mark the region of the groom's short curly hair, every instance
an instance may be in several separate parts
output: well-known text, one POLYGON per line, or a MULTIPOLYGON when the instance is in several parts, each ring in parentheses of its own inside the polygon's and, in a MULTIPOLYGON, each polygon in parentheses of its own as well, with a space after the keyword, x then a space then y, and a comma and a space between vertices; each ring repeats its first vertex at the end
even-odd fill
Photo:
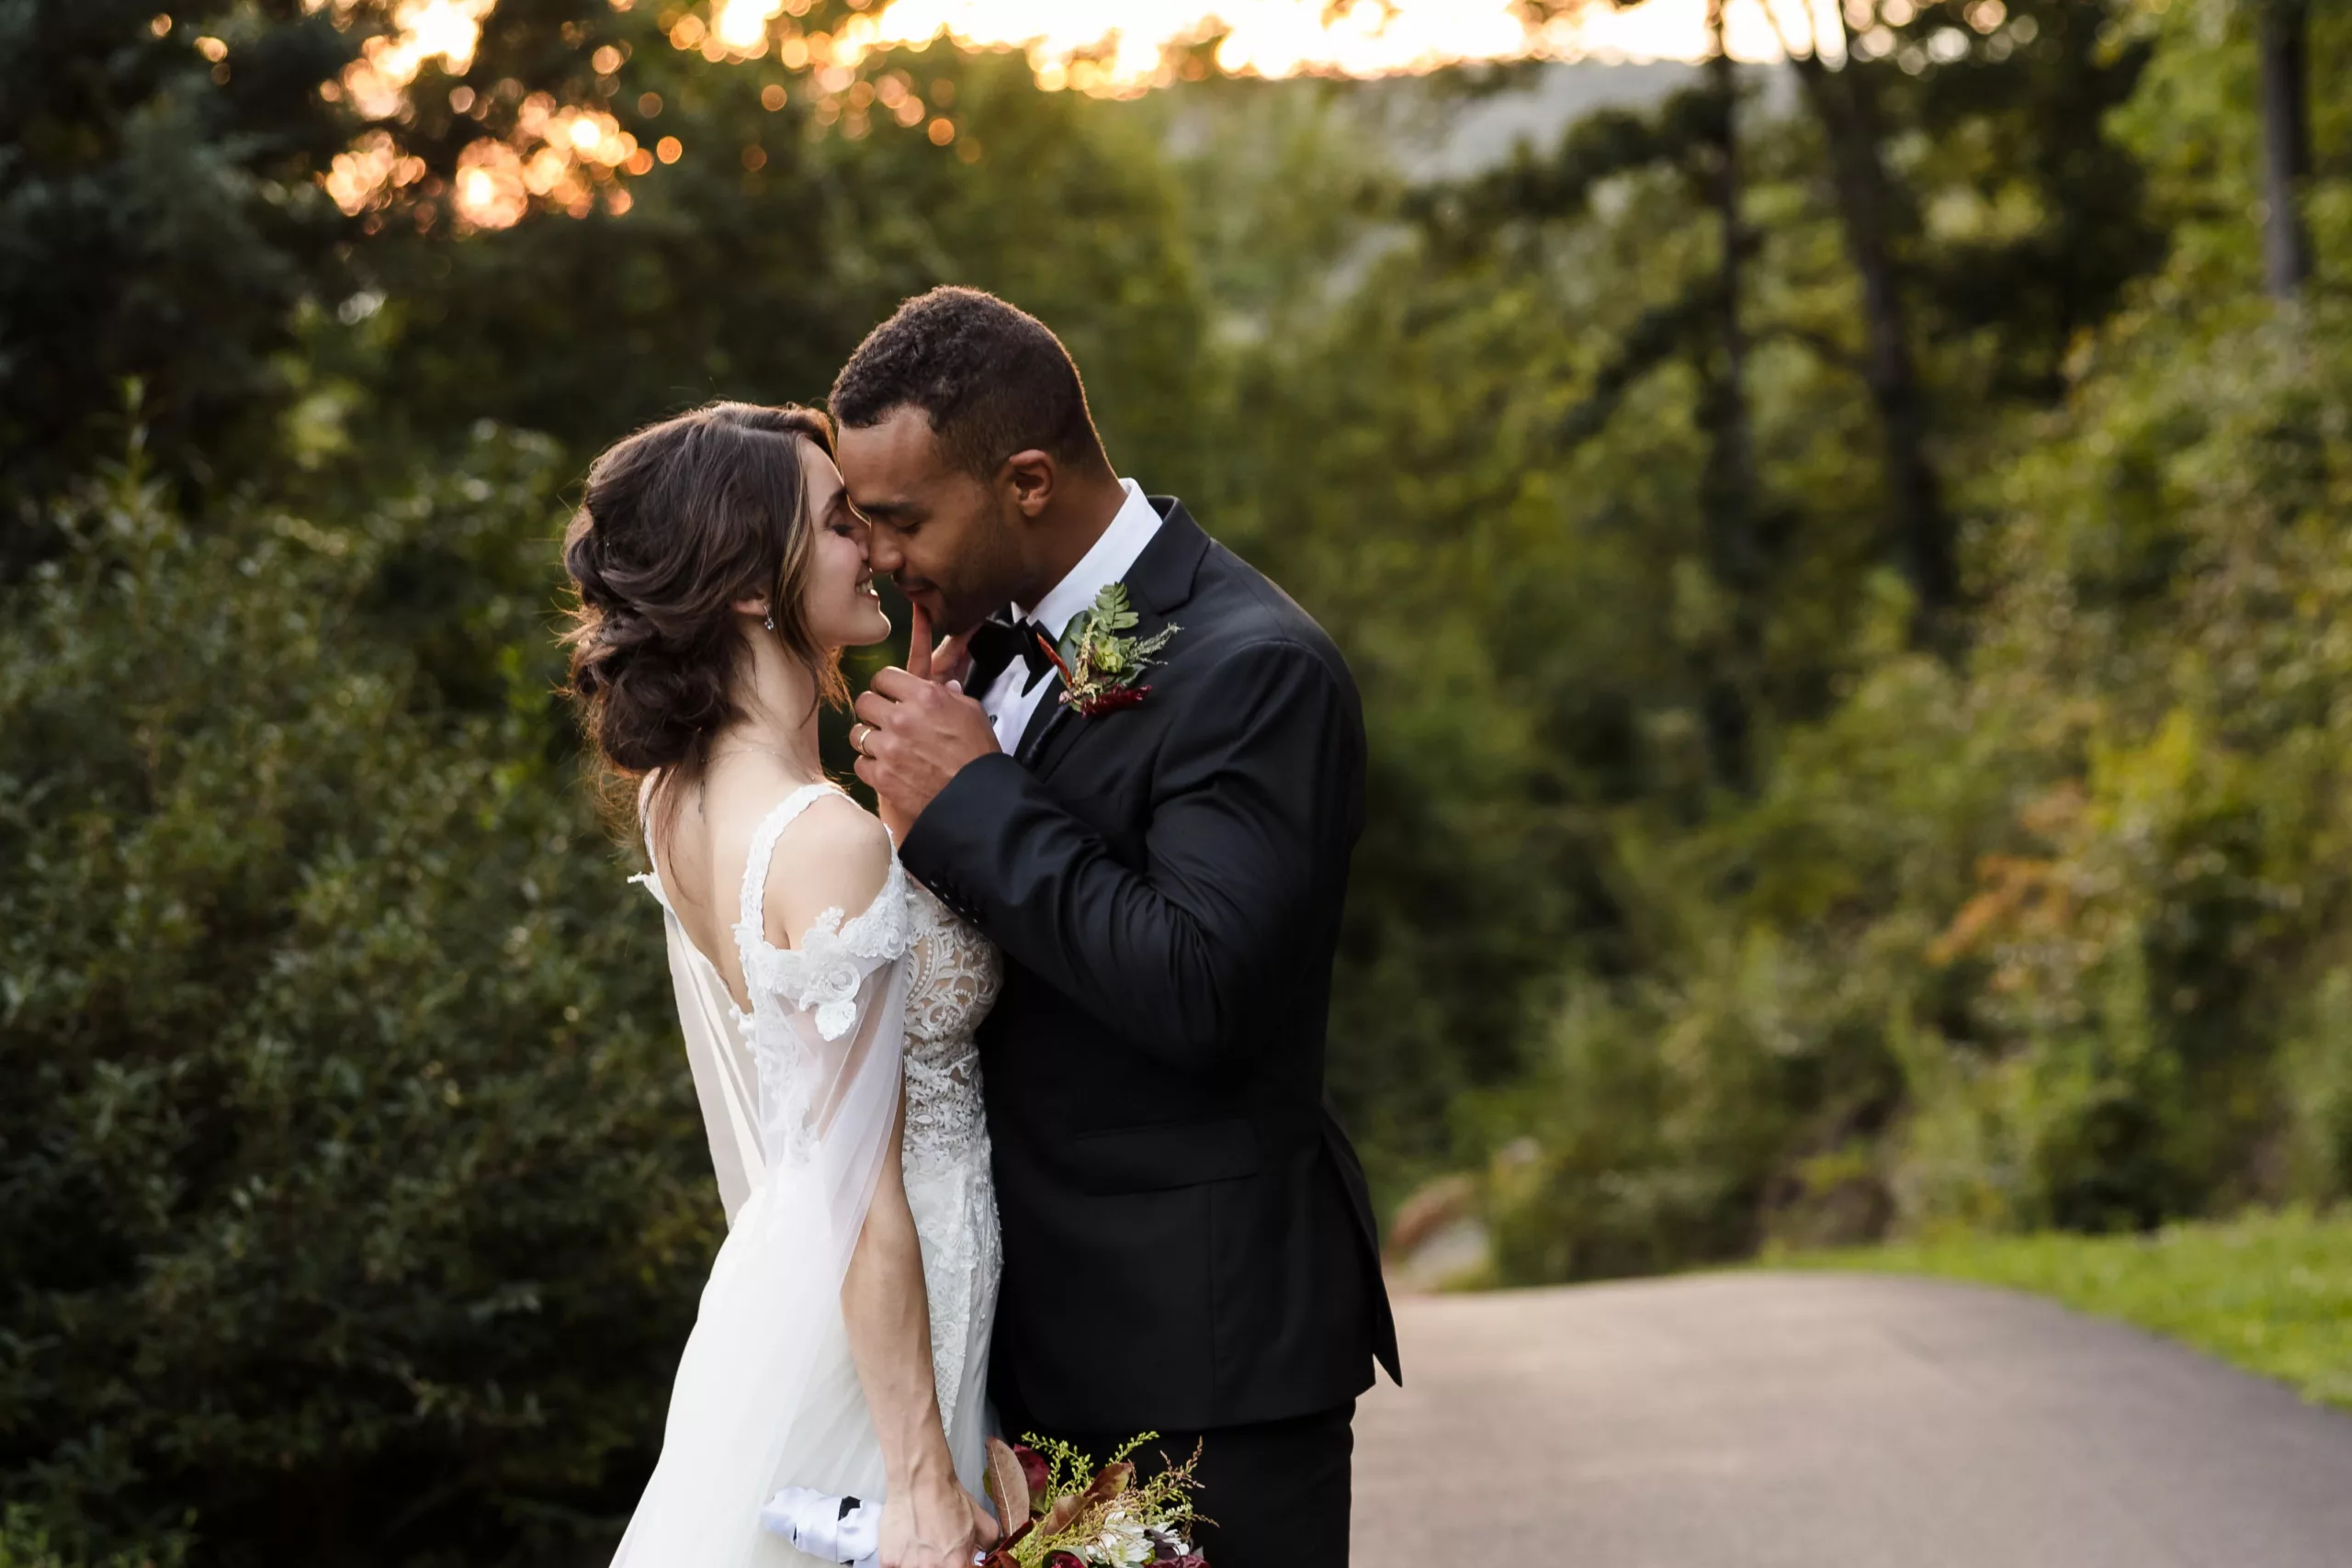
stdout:
POLYGON ((950 462, 984 479, 992 479, 1006 459, 1022 450, 1042 449, 1070 468, 1108 472, 1109 465, 1090 412, 1079 369, 1061 342, 1042 321, 991 294, 967 288, 941 287, 908 300, 864 340, 836 378, 829 400, 833 416, 843 426, 869 428, 900 407, 922 408, 950 462))

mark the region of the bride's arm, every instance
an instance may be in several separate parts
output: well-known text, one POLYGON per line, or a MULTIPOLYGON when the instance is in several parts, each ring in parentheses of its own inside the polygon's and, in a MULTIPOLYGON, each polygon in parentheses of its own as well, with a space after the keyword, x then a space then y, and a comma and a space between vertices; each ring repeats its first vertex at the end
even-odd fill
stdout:
MULTIPOLYGON (((876 1184, 844 1275, 841 1301, 849 1345, 884 1459, 887 1477, 879 1557, 884 1568, 968 1568, 984 1535, 993 1540, 992 1524, 961 1487, 954 1470, 936 1393, 921 1246, 905 1190, 900 1156, 903 1085, 893 1084, 888 1128, 882 1137, 876 1184)), ((888 884, 890 845, 876 818, 845 800, 826 800, 808 811, 808 831, 795 831, 781 850, 767 886, 764 914, 770 942, 781 943, 786 932, 808 932, 825 911, 866 909, 888 884)))
POLYGON ((887 1474, 880 1554, 883 1568, 968 1568, 981 1540, 978 1512, 955 1473, 937 1403, 920 1244, 904 1190, 895 1117, 890 1146, 843 1284, 842 1303, 850 1346, 883 1453, 887 1474))

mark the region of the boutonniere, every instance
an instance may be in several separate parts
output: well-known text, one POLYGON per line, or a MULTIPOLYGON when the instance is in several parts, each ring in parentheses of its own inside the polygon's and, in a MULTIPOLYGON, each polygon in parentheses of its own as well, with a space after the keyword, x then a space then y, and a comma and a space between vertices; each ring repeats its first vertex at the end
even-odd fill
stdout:
POLYGON ((1059 700, 1087 717, 1137 705, 1151 688, 1138 683, 1145 671, 1158 662, 1154 657, 1182 628, 1172 624, 1146 638, 1125 635, 1140 623, 1123 583, 1114 582, 1102 589, 1091 606, 1080 615, 1066 639, 1072 647, 1069 657, 1039 637, 1061 674, 1065 687, 1059 700))

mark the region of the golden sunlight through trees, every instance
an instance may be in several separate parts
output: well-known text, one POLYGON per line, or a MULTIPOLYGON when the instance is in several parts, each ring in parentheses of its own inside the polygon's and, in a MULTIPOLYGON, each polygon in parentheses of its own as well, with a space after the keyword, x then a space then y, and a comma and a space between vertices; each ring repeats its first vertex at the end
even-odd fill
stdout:
MULTIPOLYGON (((360 57, 345 71, 342 86, 360 113, 369 118, 388 118, 399 112, 404 91, 427 62, 437 60, 445 72, 460 76, 469 68, 484 23, 498 0, 400 0, 391 16, 393 33, 368 38, 360 57)), ((340 20, 352 10, 350 0, 303 0, 307 11, 332 10, 340 20)))
POLYGON ((616 182, 617 172, 633 166, 640 149, 636 140, 608 112, 586 107, 560 108, 546 94, 533 94, 523 102, 513 139, 478 138, 460 151, 452 207, 461 228, 501 229, 520 220, 537 199, 578 218, 587 216, 601 196, 614 211, 626 210, 627 201, 616 182))
MULTIPOLYGON (((1707 50, 1706 0, 1646 0, 1622 9, 1608 0, 1553 4, 1549 20, 1531 21, 1520 0, 890 0, 838 18, 830 31, 804 24, 814 0, 706 0, 663 11, 661 25, 671 46, 718 64, 769 58, 811 79, 813 124, 827 133, 860 138, 883 117, 946 148, 960 135, 943 98, 927 103, 899 71, 867 81, 861 69, 871 55, 948 39, 963 49, 1022 51, 1042 88, 1125 97, 1203 73, 1202 49, 1227 73, 1274 78, 1306 73, 1372 76, 1518 58, 1700 58, 1707 50)), ((377 225, 398 200, 411 200, 419 223, 432 225, 443 197, 460 229, 505 228, 539 204, 583 217, 601 200, 616 213, 628 205, 618 182, 677 159, 675 138, 649 156, 602 107, 567 107, 534 93, 504 135, 484 133, 462 149, 453 186, 447 192, 389 131, 372 130, 335 160, 321 183, 344 211, 377 225)), ((367 38, 358 59, 321 91, 374 121, 405 118, 410 93, 428 64, 448 78, 467 73, 499 0, 399 0, 390 8, 390 32, 367 38)), ((1730 51, 1745 59, 1775 59, 1782 34, 1801 41, 1838 36, 1833 0, 1727 0, 1730 51)), ((614 92, 628 47, 605 44, 591 58, 603 102, 614 92)), ((481 118, 488 99, 462 83, 448 91, 450 110, 481 118)), ((306 8, 353 24, 359 0, 302 0, 306 8)), ((780 111, 788 92, 776 84, 763 89, 763 106, 780 111)), ((640 116, 659 114, 662 100, 649 92, 637 101, 640 116)), ((198 42, 217 63, 227 49, 209 38, 198 42)), ((2002 0, 1981 0, 1977 10, 1998 17, 2002 0)), ((956 149, 968 162, 978 154, 967 137, 956 149)))

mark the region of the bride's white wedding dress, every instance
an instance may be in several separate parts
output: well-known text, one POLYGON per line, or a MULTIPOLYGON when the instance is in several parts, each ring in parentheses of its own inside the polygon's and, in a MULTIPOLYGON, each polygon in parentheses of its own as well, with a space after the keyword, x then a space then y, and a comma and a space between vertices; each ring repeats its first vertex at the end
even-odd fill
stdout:
POLYGON ((903 1081, 905 1113, 900 1145, 905 1189, 922 1246, 939 1404, 959 1478, 978 1495, 984 1463, 984 1393, 1001 1256, 974 1034, 1002 979, 996 950, 904 874, 894 852, 883 887, 864 912, 829 909, 790 950, 766 942, 762 910, 769 864, 785 829, 833 788, 817 784, 776 805, 753 837, 735 934, 752 1009, 739 1010, 715 965, 694 946, 654 872, 639 878, 662 903, 681 1021, 729 1222, 675 1383, 660 1460, 615 1559, 616 1568, 731 1568, 816 1562, 760 1529, 758 1510, 779 1489, 795 1486, 872 1499, 882 1495, 884 1465, 845 1336, 839 1291, 878 1175, 903 1081))

